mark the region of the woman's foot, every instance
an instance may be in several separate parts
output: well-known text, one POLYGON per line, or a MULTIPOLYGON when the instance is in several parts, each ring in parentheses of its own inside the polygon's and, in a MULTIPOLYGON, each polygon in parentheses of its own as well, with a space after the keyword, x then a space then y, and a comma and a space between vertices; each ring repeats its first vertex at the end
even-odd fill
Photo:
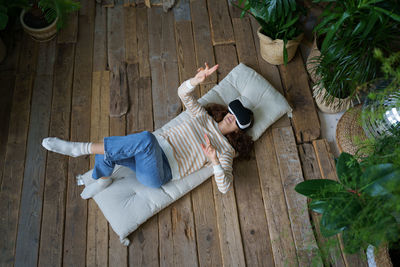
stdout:
POLYGON ((96 181, 85 187, 86 188, 82 191, 81 196, 83 199, 87 199, 91 198, 103 190, 107 187, 112 183, 112 179, 110 178, 105 179, 99 178, 101 179, 97 179, 96 181))
POLYGON ((76 157, 84 155, 91 154, 91 144, 93 143, 77 142, 71 142, 60 139, 56 137, 47 137, 49 138, 44 138, 42 142, 42 146, 46 148, 47 150, 66 155, 73 157, 76 157))

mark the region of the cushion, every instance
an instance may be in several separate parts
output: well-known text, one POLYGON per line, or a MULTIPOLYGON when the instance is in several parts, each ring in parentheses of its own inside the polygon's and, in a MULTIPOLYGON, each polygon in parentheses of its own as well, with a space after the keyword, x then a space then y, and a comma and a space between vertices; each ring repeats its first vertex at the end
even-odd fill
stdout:
MULTIPOLYGON (((212 166, 204 167, 200 170, 179 180, 173 180, 159 188, 152 188, 144 186, 136 179, 135 174, 131 169, 117 165, 111 176, 113 183, 104 190, 93 197, 114 231, 119 235, 121 242, 125 245, 129 245, 128 235, 134 231, 143 223, 155 214, 201 184, 213 174, 212 166)), ((268 127, 286 113, 290 115, 291 109, 283 96, 277 91, 262 77, 253 70, 241 63, 230 72, 222 81, 199 100, 202 105, 209 103, 227 104, 238 97, 245 106, 251 109, 254 114, 254 125, 248 132, 255 141, 268 127)), ((153 133, 156 135, 176 125, 189 118, 189 114, 185 111, 153 133)), ((78 183, 87 185, 95 181, 91 178, 92 170, 77 176, 78 183)))

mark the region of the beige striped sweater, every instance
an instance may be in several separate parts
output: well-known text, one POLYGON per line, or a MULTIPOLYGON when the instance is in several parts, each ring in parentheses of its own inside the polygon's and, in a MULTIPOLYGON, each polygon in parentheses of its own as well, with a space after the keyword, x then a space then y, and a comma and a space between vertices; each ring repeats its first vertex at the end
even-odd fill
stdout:
POLYGON ((214 175, 216 183, 220 192, 225 193, 229 191, 233 179, 232 172, 232 164, 235 153, 234 149, 220 131, 216 122, 208 115, 206 111, 191 94, 194 88, 188 80, 181 85, 178 89, 178 94, 192 118, 175 127, 170 128, 157 136, 156 137, 160 145, 167 157, 172 170, 173 179, 180 179, 198 170, 209 163, 207 158, 201 148, 201 144, 206 144, 204 134, 206 133, 215 149, 221 165, 214 166, 214 175))

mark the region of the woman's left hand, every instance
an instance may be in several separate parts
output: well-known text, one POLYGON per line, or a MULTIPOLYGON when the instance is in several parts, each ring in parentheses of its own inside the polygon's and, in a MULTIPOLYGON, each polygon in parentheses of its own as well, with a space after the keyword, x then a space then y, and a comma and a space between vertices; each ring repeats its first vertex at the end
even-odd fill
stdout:
POLYGON ((207 76, 211 75, 213 73, 217 70, 219 65, 218 64, 210 68, 206 62, 205 64, 205 68, 202 67, 197 70, 197 74, 191 79, 191 83, 194 87, 195 86, 203 82, 207 76))
POLYGON ((218 165, 219 163, 218 157, 217 157, 215 148, 212 146, 210 141, 207 135, 208 134, 204 134, 204 135, 206 142, 206 146, 203 144, 201 144, 202 149, 205 154, 208 158, 214 165, 218 165))

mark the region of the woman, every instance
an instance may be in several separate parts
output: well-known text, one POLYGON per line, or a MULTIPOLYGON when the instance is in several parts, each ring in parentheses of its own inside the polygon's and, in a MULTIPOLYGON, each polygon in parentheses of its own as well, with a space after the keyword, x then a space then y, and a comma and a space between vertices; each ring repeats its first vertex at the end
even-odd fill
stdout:
POLYGON ((45 148, 51 151, 75 157, 90 154, 95 154, 95 164, 92 176, 96 181, 85 188, 81 194, 82 198, 87 199, 92 197, 105 188, 112 182, 110 176, 116 164, 128 167, 135 171, 137 179, 143 184, 147 186, 158 188, 172 179, 180 179, 200 169, 208 162, 213 165, 214 175, 218 189, 225 194, 230 188, 232 180, 232 166, 236 148, 241 155, 246 153, 252 148, 252 140, 243 131, 251 127, 252 123, 252 112, 243 106, 239 100, 235 100, 228 104, 228 108, 215 104, 208 107, 210 115, 194 98, 191 94, 195 87, 202 82, 210 75, 217 70, 218 64, 211 68, 205 62, 205 68, 199 68, 196 75, 182 84, 178 89, 178 94, 190 115, 190 119, 157 135, 146 131, 125 136, 114 136, 105 138, 103 143, 68 142, 57 138, 45 138, 42 143, 45 148))

